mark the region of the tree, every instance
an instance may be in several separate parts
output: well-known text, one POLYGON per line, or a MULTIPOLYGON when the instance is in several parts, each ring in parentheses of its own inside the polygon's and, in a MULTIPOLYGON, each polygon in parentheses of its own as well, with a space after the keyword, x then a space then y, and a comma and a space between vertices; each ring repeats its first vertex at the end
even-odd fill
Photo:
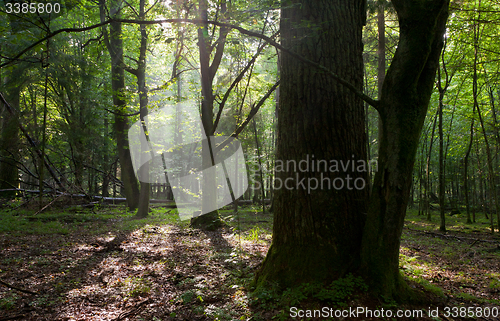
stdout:
MULTIPOLYGON (((136 179, 128 146, 128 138, 127 134, 128 126, 128 118, 126 114, 125 83, 123 53, 122 23, 115 21, 110 23, 109 33, 103 28, 104 37, 111 59, 112 66, 111 71, 112 93, 115 110, 114 125, 118 152, 121 168, 121 179, 124 186, 124 190, 127 201, 127 205, 131 210, 138 208, 139 198, 139 187, 136 179)), ((119 18, 122 4, 121 0, 112 0, 110 4, 110 17, 119 18)), ((100 0, 100 5, 101 21, 104 21, 105 9, 105 0, 100 0)))
MULTIPOLYGON (((400 24, 400 37, 398 47, 383 84, 381 97, 375 106, 379 112, 383 125, 379 151, 379 164, 370 197, 366 189, 340 190, 332 192, 328 190, 282 189, 276 192, 276 208, 274 220, 273 242, 261 269, 256 278, 256 285, 263 287, 266 281, 273 281, 284 287, 310 281, 327 282, 351 272, 357 272, 364 276, 374 293, 403 300, 408 293, 406 284, 401 280, 399 272, 399 246, 410 189, 414 161, 438 66, 448 12, 449 0, 393 0, 400 24)), ((277 159, 298 161, 306 155, 314 155, 317 160, 363 160, 366 155, 363 110, 362 102, 352 91, 362 86, 361 31, 366 17, 363 2, 336 0, 321 4, 311 1, 290 1, 282 4, 281 30, 283 46, 331 70, 355 87, 350 91, 323 73, 304 64, 287 53, 283 53, 281 69, 282 76, 279 117, 277 159), (315 26, 316 33, 305 27, 309 25, 315 26)), ((311 183, 318 173, 300 172, 293 176, 296 180, 305 179, 311 183)), ((347 173, 327 173, 328 178, 348 180, 347 173)), ((278 176, 282 180, 292 177, 289 172, 280 172, 278 176)), ((366 172, 357 171, 356 179, 366 179, 366 172)))
MULTIPOLYGON (((198 39, 202 96, 201 111, 201 118, 208 144, 204 145, 203 154, 203 168, 209 168, 214 166, 213 153, 209 137, 213 135, 215 131, 214 122, 214 104, 215 98, 212 87, 215 75, 220 65, 225 46, 228 29, 222 26, 219 31, 219 36, 215 44, 211 43, 209 32, 208 23, 202 23, 198 31, 198 39), (209 61, 213 51, 213 61, 209 61), (210 149, 206 151, 206 146, 210 149)), ((192 226, 197 227, 203 227, 209 229, 215 229, 221 226, 222 222, 217 211, 208 211, 207 208, 213 208, 216 201, 216 181, 214 176, 205 172, 203 176, 203 188, 202 207, 205 214, 201 216, 193 218, 191 222, 192 226)), ((201 20, 208 20, 208 0, 199 0, 199 16, 201 20)), ((224 0, 220 4, 220 14, 224 18, 227 6, 224 0)))
MULTIPOLYGON (((257 285, 263 285, 267 281, 276 281, 282 286, 291 286, 298 283, 318 280, 327 282, 339 277, 359 266, 360 262, 361 236, 367 209, 368 189, 333 189, 331 184, 347 184, 349 179, 367 182, 367 171, 353 173, 324 171, 303 172, 296 168, 279 168, 279 161, 297 165, 303 160, 314 160, 366 161, 366 136, 364 130, 364 108, 363 101, 326 73, 314 68, 286 52, 282 52, 280 71, 281 77, 278 126, 274 212, 273 242, 257 278, 257 285), (303 181, 327 185, 310 191, 300 185, 303 181), (293 189, 288 189, 276 182, 287 182, 293 182, 293 189)), ((280 30, 283 47, 331 70, 350 82, 360 91, 363 85, 362 30, 365 21, 365 8, 362 2, 345 0, 323 1, 283 1, 280 30)))
POLYGON ((443 43, 449 4, 448 0, 430 1, 392 0, 393 4, 397 12, 400 29, 400 37, 397 50, 385 78, 378 108, 383 124, 383 133, 379 153, 379 164, 369 202, 368 214, 363 235, 361 274, 365 275, 373 291, 390 297, 403 298, 408 293, 406 285, 401 279, 399 272, 399 247, 410 189, 413 166, 423 124, 425 119, 437 69, 439 65, 439 58, 443 43))
MULTIPOLYGON (((9 189, 18 188, 19 182, 17 164, 20 158, 19 151, 19 131, 18 127, 19 121, 19 116, 11 113, 3 105, 0 114, 0 189, 9 189)), ((6 99, 18 112, 20 104, 20 96, 21 90, 27 81, 25 76, 26 64, 17 64, 8 68, 5 73, 0 74, 0 85, 5 94, 6 99)), ((9 14, 8 19, 9 23, 4 30, 4 37, 11 36, 9 37, 19 36, 26 25, 21 19, 17 19, 9 14)), ((6 42, 0 48, 4 52, 9 52, 15 47, 12 43, 6 42)), ((3 192, 4 195, 15 195, 15 192, 10 193, 3 192)))
MULTIPOLYGON (((139 58, 137 62, 137 69, 127 68, 128 71, 137 77, 137 84, 139 96, 140 114, 140 120, 145 131, 147 134, 147 130, 145 122, 145 118, 148 114, 148 89, 146 85, 146 56, 148 44, 148 36, 146 28, 146 25, 140 25, 139 29, 140 31, 140 41, 139 58)), ((150 200, 150 183, 141 181, 138 205, 136 217, 139 218, 144 218, 148 216, 150 200)), ((138 19, 144 20, 146 15, 145 0, 140 0, 138 19)), ((145 163, 140 170, 142 171, 141 177, 149 177, 149 163, 145 163)), ((146 153, 149 151, 143 150, 142 153, 146 153)))

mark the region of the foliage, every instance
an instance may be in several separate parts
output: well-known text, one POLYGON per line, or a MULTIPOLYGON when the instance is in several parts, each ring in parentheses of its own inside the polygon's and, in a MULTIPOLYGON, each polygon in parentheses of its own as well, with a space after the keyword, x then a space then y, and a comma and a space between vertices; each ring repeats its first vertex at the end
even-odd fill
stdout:
POLYGON ((0 310, 8 310, 12 309, 15 304, 16 300, 18 299, 18 295, 14 293, 11 294, 11 295, 0 298, 0 310))
POLYGON ((308 301, 317 301, 337 307, 346 305, 351 300, 358 295, 368 290, 366 283, 362 279, 351 274, 349 274, 344 277, 336 280, 326 286, 320 283, 304 283, 295 288, 289 288, 281 292, 277 286, 272 284, 267 288, 259 288, 252 294, 253 304, 265 306, 267 308, 288 308, 291 306, 297 306, 308 301))

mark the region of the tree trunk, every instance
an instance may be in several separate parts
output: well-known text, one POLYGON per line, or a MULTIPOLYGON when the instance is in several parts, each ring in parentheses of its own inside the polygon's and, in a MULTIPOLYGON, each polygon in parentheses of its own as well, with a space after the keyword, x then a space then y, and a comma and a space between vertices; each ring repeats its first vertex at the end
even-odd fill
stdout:
POLYGON ((260 147, 257 130, 256 121, 254 117, 253 120, 253 125, 254 135, 256 146, 257 155, 259 166, 260 185, 262 204, 262 213, 265 213, 265 189, 263 177, 263 170, 261 158, 261 152, 260 147))
POLYGON ((431 169, 430 167, 432 151, 434 139, 434 135, 437 122, 437 112, 433 123, 432 132, 430 138, 429 150, 427 155, 426 164, 426 178, 425 183, 426 181, 425 188, 425 193, 424 197, 425 201, 425 211, 427 215, 427 220, 431 222, 432 218, 430 208, 430 196, 432 192, 431 186, 430 175, 431 169))
POLYGON ((449 0, 406 1, 401 0, 392 0, 399 17, 400 33, 399 44, 384 83, 379 108, 383 125, 383 136, 379 152, 379 170, 376 174, 368 210, 368 215, 364 231, 361 257, 362 261, 362 273, 374 292, 397 299, 407 299, 409 294, 408 288, 399 273, 399 255, 400 241, 407 205, 415 156, 418 146, 420 135, 427 111, 442 47, 449 4, 449 0))
MULTIPOLYGON (((386 52, 385 21, 385 10, 386 2, 379 1, 377 8, 377 18, 378 40, 378 52, 377 79, 378 98, 379 100, 382 94, 382 89, 385 77, 386 69, 386 60, 385 56, 386 52)), ((380 116, 377 112, 378 124, 378 135, 377 140, 379 145, 382 138, 382 121, 380 116)))
MULTIPOLYGON (((124 192, 127 201, 127 205, 130 210, 134 210, 138 207, 139 199, 139 187, 135 175, 132 163, 128 141, 127 131, 129 128, 128 121, 128 117, 124 116, 126 113, 125 82, 123 56, 122 23, 114 21, 109 26, 109 36, 105 37, 107 47, 111 58, 112 66, 111 71, 112 93, 115 112, 114 119, 114 128, 116 139, 121 172, 121 181, 123 182, 124 192)), ((112 0, 109 10, 111 17, 120 18, 121 2, 117 0, 112 0)), ((101 21, 104 21, 105 9, 105 0, 100 0, 101 21)))
MULTIPOLYGON (((283 288, 304 282, 317 281, 329 282, 359 267, 362 232, 365 218, 368 195, 367 168, 359 170, 358 163, 366 164, 366 135, 364 129, 364 105, 360 99, 328 75, 296 59, 286 52, 281 52, 281 76, 278 125, 278 137, 274 208, 273 242, 261 269, 256 277, 256 286, 265 286, 267 282, 276 282, 283 288), (354 162, 356 166, 354 171, 350 168, 338 172, 329 170, 332 161, 354 162), (318 161, 328 161, 327 168, 317 166, 318 161), (301 170, 299 163, 304 168, 306 162, 309 170, 301 170), (298 167, 285 168, 294 162, 298 167), (278 182, 283 182, 279 189, 278 182)), ((282 46, 328 68, 361 90, 363 85, 362 32, 366 13, 363 1, 340 0, 318 1, 301 1, 295 0, 282 3, 281 28, 282 46)))
MULTIPOLYGON (((227 28, 221 27, 219 33, 216 49, 212 63, 210 63, 210 59, 212 48, 208 32, 208 23, 202 23, 198 30, 198 38, 200 65, 202 96, 201 116, 204 129, 207 139, 214 134, 215 129, 213 115, 214 101, 213 88, 213 80, 220 63, 224 49, 227 32, 227 28)), ((214 208, 217 199, 216 190, 216 180, 214 175, 209 175, 209 171, 205 171, 203 177, 202 188, 202 212, 207 214, 195 217, 191 220, 191 226, 211 230, 215 229, 223 225, 217 210, 210 211, 206 209, 214 208)), ((202 152, 203 156, 203 168, 205 169, 214 166, 213 150, 209 139, 208 144, 204 144, 202 152)), ((200 0, 199 8, 201 20, 208 20, 208 5, 207 0, 200 0)), ((220 13, 223 17, 226 11, 226 3, 222 0, 220 13)))
MULTIPOLYGON (((146 25, 140 25, 140 48, 139 59, 136 74, 139 94, 140 106, 140 119, 148 140, 149 136, 147 130, 145 122, 145 118, 148 114, 148 93, 146 83, 146 54, 148 39, 146 28, 146 25)), ((137 218, 144 218, 148 216, 150 195, 150 185, 149 180, 146 182, 141 182, 138 209, 136 215, 137 218)), ((145 0, 140 0, 140 4, 139 15, 140 19, 145 20, 145 0)), ((142 173, 140 177, 149 177, 149 173, 150 169, 147 161, 141 168, 142 173)), ((148 151, 142 150, 141 156, 145 157, 148 151)), ((154 154, 150 156, 154 159, 154 154)))
MULTIPOLYGON (((495 171, 494 173, 491 150, 480 108, 478 100, 478 79, 479 49, 479 39, 480 35, 479 22, 481 20, 480 11, 479 11, 477 19, 474 26, 474 50, 473 73, 473 89, 474 109, 477 110, 479 120, 482 130, 485 143, 487 157, 488 175, 488 181, 490 189, 488 193, 489 197, 489 209, 490 211, 494 205, 498 217, 500 212, 496 190, 495 177, 495 171)), ((491 233, 494 233, 494 226, 493 213, 490 212, 490 217, 491 233)), ((481 1, 478 2, 478 9, 481 5, 481 1)))
MULTIPOLYGON (((471 219, 470 210, 469 191, 468 184, 468 172, 469 158, 471 151, 473 142, 474 132, 474 118, 471 122, 470 131, 470 138, 469 143, 464 159, 464 170, 463 179, 465 199, 467 215, 467 224, 471 224, 472 223, 471 219)), ((473 198, 474 200, 474 196, 473 194, 473 198)))
POLYGON ((110 159, 109 155, 108 144, 108 138, 107 136, 109 132, 108 123, 108 114, 104 115, 103 124, 103 133, 104 131, 103 139, 104 137, 103 143, 104 147, 103 162, 104 163, 102 167, 103 168, 102 191, 102 196, 104 197, 108 197, 109 195, 109 181, 110 183, 109 176, 111 175, 112 165, 109 164, 109 159, 110 159))
POLYGON ((439 187, 439 195, 438 193, 440 212, 440 231, 446 232, 445 209, 445 186, 444 163, 444 148, 443 125, 443 105, 444 91, 441 91, 439 95, 438 118, 439 146, 439 179, 438 183, 439 187))
POLYGON ((43 200, 44 178, 44 164, 46 145, 47 119, 47 115, 48 111, 47 109, 48 87, 48 71, 49 70, 45 69, 44 95, 43 113, 42 130, 42 136, 40 148, 41 157, 39 160, 39 210, 41 211, 43 207, 43 200))
POLYGON ((493 166, 491 151, 490 146, 486 132, 479 105, 475 105, 477 110, 480 124, 482 129, 483 135, 485 141, 487 158, 488 174, 489 189, 488 193, 489 197, 489 204, 488 209, 490 212, 490 221, 491 233, 494 233, 494 222, 492 210, 493 205, 498 218, 500 210, 499 208, 498 199, 496 189, 496 185, 494 179, 495 176, 493 166))
MULTIPOLYGON (((19 183, 17 163, 19 159, 19 122, 18 113, 10 113, 5 105, 1 111, 2 115, 0 126, 1 126, 0 139, 0 189, 10 189, 17 188, 19 183)), ((5 99, 10 103, 12 107, 19 110, 20 102, 20 85, 14 80, 19 74, 19 66, 13 66, 8 69, 9 71, 5 77, 4 81, 9 84, 5 91, 5 99)), ((14 191, 12 192, 2 192, 2 196, 13 196, 17 193, 14 191)))
MULTIPOLYGON (((496 145, 497 153, 496 153, 498 156, 498 149, 500 145, 500 133, 498 125, 497 117, 496 116, 495 99, 494 95, 493 88, 490 88, 489 92, 491 108, 493 119, 493 127, 495 131, 496 135, 495 136, 497 139, 497 147, 496 145)), ((500 204, 496 200, 497 224, 500 233, 500 211, 499 206, 500 204)), ((498 168, 498 157, 496 157, 497 163, 495 167, 496 168, 498 168)), ((495 187, 496 185, 496 178, 497 176, 495 172, 495 174, 495 187)), ((498 195, 497 198, 498 200, 498 195)))
MULTIPOLYGON (((445 157, 446 159, 444 148, 443 121, 444 97, 447 90, 449 86, 451 79, 449 76, 445 65, 443 65, 444 74, 445 78, 444 85, 442 85, 441 76, 441 70, 438 66, 438 90, 439 94, 438 107, 438 122, 439 144, 439 193, 440 221, 440 231, 446 232, 445 204, 445 157)), ((443 56, 443 64, 445 64, 443 56)))

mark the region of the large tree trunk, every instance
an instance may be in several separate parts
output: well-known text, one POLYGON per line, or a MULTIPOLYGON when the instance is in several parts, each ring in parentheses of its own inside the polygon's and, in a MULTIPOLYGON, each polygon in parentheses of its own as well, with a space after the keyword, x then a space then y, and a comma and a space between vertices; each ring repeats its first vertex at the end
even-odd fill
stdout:
POLYGON ((399 255, 400 241, 410 189, 413 166, 421 131, 427 111, 437 68, 439 64, 439 57, 443 44, 443 35, 448 14, 449 0, 432 0, 416 1, 392 0, 399 16, 400 38, 397 50, 386 76, 380 101, 379 110, 383 124, 383 135, 379 152, 379 170, 376 175, 369 206, 367 219, 364 231, 362 250, 362 272, 373 291, 382 295, 399 299, 405 299, 408 293, 406 285, 399 275, 399 255))
MULTIPOLYGON (((268 281, 276 282, 283 287, 292 286, 302 282, 315 281, 329 282, 358 267, 360 260, 361 237, 367 209, 368 190, 367 171, 353 171, 349 164, 347 171, 330 171, 331 161, 355 162, 356 170, 359 162, 366 162, 366 136, 364 128, 364 108, 362 100, 325 73, 309 66, 282 51, 280 72, 281 76, 278 127, 278 138, 275 188, 273 242, 256 280, 258 286, 264 286, 268 281), (309 170, 305 171, 286 167, 287 162, 294 162, 298 167, 301 160, 303 170, 307 159, 309 170), (326 160, 328 168, 317 171, 316 165, 318 160, 326 160), (287 187, 278 188, 279 182, 288 183, 287 187), (340 187, 341 181, 345 185, 337 190, 331 186, 340 187), (313 157, 315 161, 314 172, 311 167, 313 157), (316 189, 308 191, 308 183, 316 189), (284 166, 280 168, 280 160, 284 166)), ((282 2, 281 30, 282 46, 328 68, 353 84, 361 91, 363 86, 362 33, 366 13, 364 1, 339 0, 317 1, 304 1, 295 0, 282 2)))

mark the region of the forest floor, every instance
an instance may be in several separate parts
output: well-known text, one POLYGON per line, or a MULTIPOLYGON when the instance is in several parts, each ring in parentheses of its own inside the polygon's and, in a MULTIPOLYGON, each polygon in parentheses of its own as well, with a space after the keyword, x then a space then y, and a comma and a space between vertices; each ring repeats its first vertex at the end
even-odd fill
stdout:
MULTIPOLYGON (((30 209, 0 210, 0 320, 267 320, 289 320, 291 306, 325 306, 348 308, 363 305, 376 309, 416 308, 408 306, 399 307, 393 302, 374 302, 363 299, 362 286, 356 279, 345 280, 337 284, 342 295, 325 296, 319 301, 307 297, 312 288, 303 288, 303 293, 290 291, 279 297, 271 292, 251 295, 249 285, 271 243, 272 215, 262 214, 257 207, 244 208, 235 216, 231 210, 220 211, 230 227, 213 232, 206 232, 189 228, 187 222, 181 222, 171 209, 154 208, 147 219, 136 220, 120 206, 108 206, 91 210, 76 207, 49 211, 34 215, 35 211, 30 209)), ((445 234, 438 232, 437 217, 430 223, 410 210, 404 228, 401 252, 401 270, 412 286, 425 289, 430 297, 439 298, 431 309, 440 308, 439 318, 418 318, 433 320, 463 320, 463 308, 471 307, 491 316, 476 318, 478 320, 496 320, 491 315, 495 313, 500 314, 500 253, 498 232, 491 236, 486 219, 481 218, 476 224, 465 224, 463 215, 447 216, 449 231, 445 234), (448 316, 443 315, 446 307, 455 308, 448 316)))

